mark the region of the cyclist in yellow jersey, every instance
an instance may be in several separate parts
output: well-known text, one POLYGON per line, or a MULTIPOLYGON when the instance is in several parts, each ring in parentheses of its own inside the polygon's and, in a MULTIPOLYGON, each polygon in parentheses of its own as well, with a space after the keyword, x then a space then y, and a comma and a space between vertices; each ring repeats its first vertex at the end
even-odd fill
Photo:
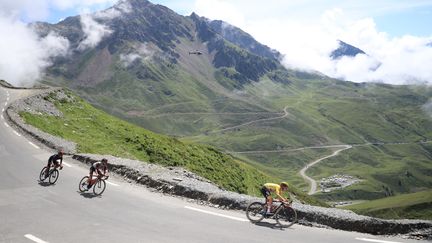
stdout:
POLYGON ((265 183, 261 189, 261 191, 263 195, 266 199, 267 206, 267 210, 266 214, 270 214, 271 212, 271 208, 273 200, 271 194, 274 192, 279 200, 286 202, 289 200, 287 198, 282 197, 282 192, 287 191, 288 189, 288 184, 285 182, 281 182, 279 185, 274 183, 265 183))

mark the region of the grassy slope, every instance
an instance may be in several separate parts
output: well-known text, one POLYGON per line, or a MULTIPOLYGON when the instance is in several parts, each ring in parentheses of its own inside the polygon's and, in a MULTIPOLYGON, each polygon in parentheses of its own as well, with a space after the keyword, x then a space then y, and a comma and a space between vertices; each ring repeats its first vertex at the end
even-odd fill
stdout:
POLYGON ((432 220, 432 210, 430 210, 432 207, 432 190, 428 190, 420 192, 407 194, 384 198, 350 206, 344 207, 345 209, 349 209, 361 214, 383 218, 390 219, 401 219, 406 218, 419 219, 423 219, 432 220))
MULTIPOLYGON (((37 127, 46 132, 76 142, 80 152, 87 153, 110 154, 116 156, 142 160, 167 166, 182 166, 210 180, 224 188, 230 190, 259 196, 258 188, 265 182, 277 180, 265 174, 239 160, 218 151, 208 146, 181 142, 175 138, 159 135, 111 116, 93 107, 79 98, 69 94, 75 101, 56 100, 54 93, 46 99, 54 102, 63 113, 65 117, 55 117, 44 115, 35 115, 25 112, 21 114, 27 123, 37 127)), ((304 201, 315 204, 321 204, 315 200, 295 192, 304 201)))
MULTIPOLYGON (((406 142, 407 144, 398 145, 354 147, 338 156, 324 161, 309 172, 317 179, 338 173, 345 173, 358 176, 366 180, 361 184, 333 194, 332 198, 322 197, 328 199, 370 199, 384 196, 387 190, 392 190, 394 194, 417 191, 432 187, 432 180, 430 176, 432 152, 430 145, 415 143, 419 141, 432 138, 432 120, 423 111, 421 107, 429 98, 431 90, 404 86, 394 87, 394 86, 370 84, 366 85, 328 80, 297 81, 293 77, 291 84, 275 84, 264 80, 260 83, 247 87, 249 95, 270 94, 256 100, 272 104, 276 111, 288 107, 289 116, 284 119, 256 123, 225 132, 191 137, 186 140, 207 143, 230 151, 265 150, 299 147, 320 144, 363 144, 369 142, 406 142), (402 177, 409 167, 414 175, 409 182, 402 177), (402 186, 398 185, 398 179, 402 179, 402 186)), ((266 171, 270 174, 287 177, 295 185, 305 188, 305 185, 296 174, 303 165, 315 159, 332 153, 328 151, 306 150, 302 152, 258 154, 243 155, 251 160, 270 167, 266 171)), ((233 123, 236 125, 250 121, 245 119, 233 123)))
MULTIPOLYGON (((114 61, 112 68, 113 75, 109 80, 94 87, 87 87, 79 90, 80 95, 102 109, 155 132, 177 136, 183 141, 205 143, 226 151, 272 150, 331 144, 358 144, 382 142, 407 142, 395 151, 388 146, 374 147, 356 147, 344 152, 339 156, 324 161, 309 172, 316 180, 337 173, 343 173, 360 176, 365 182, 321 197, 330 200, 361 199, 378 198, 390 193, 394 194, 412 192, 431 187, 432 180, 430 176, 432 152, 430 146, 413 143, 432 139, 432 120, 421 108, 432 95, 431 89, 425 87, 395 86, 376 84, 358 84, 339 81, 301 72, 277 70, 265 76, 258 82, 246 83, 241 86, 220 73, 226 71, 234 77, 236 73, 231 69, 212 69, 211 63, 202 56, 190 58, 187 54, 188 65, 175 65, 164 59, 135 62, 127 68, 114 61), (281 116, 285 107, 289 113, 287 118, 255 123, 226 131, 221 129, 260 119, 281 116), (403 175, 408 167, 412 166, 415 182, 405 183, 403 175), (192 67, 199 66, 198 70, 184 69, 184 66, 192 67), (214 82, 225 87, 222 91, 214 82), (140 115, 130 115, 137 110, 140 115), (396 187, 393 178, 398 178, 396 187), (402 186, 397 185, 402 179, 402 186), (215 73, 216 77, 210 78, 215 73)), ((304 164, 333 152, 329 150, 310 150, 299 152, 288 152, 276 154, 245 154, 241 157, 255 167, 262 165, 263 171, 275 177, 284 178, 304 190, 308 187, 297 173, 304 164)), ((189 44, 184 42, 185 50, 189 44)), ((114 60, 120 58, 113 55, 114 60)))
MULTIPOLYGON (((271 150, 301 147, 322 144, 381 142, 414 142, 432 138, 432 119, 424 113, 421 107, 431 95, 430 89, 370 84, 364 85, 327 79, 317 76, 294 72, 277 72, 268 75, 273 79, 285 80, 277 83, 264 78, 259 82, 244 85, 241 94, 229 97, 192 76, 177 66, 171 66, 163 60, 149 62, 145 61, 138 62, 127 68, 117 65, 112 68, 116 70, 112 79, 95 87, 80 91, 88 100, 112 114, 122 117, 153 131, 182 137, 182 140, 209 144, 225 151, 271 150), (217 132, 221 129, 260 119, 280 116, 285 106, 290 114, 287 118, 257 123, 222 132, 217 132), (124 111, 144 111, 144 114, 131 116, 124 111)), ((378 149, 371 147, 356 147, 343 153, 339 156, 322 162, 319 166, 309 172, 316 180, 337 173, 344 173, 358 176, 365 179, 364 183, 327 195, 318 196, 328 200, 363 199, 380 198, 390 191, 394 194, 416 191, 431 187, 432 180, 421 173, 431 171, 430 156, 432 152, 428 145, 411 144, 405 146, 395 155, 392 149, 378 149), (415 165, 416 183, 407 183, 402 188, 387 178, 401 177, 406 170, 411 165, 415 165), (374 175, 367 175, 372 170, 374 175)), ((253 154, 241 155, 254 166, 262 165, 262 170, 275 177, 283 178, 305 191, 308 186, 297 173, 303 165, 320 157, 331 154, 331 150, 306 150, 301 152, 289 152, 277 154, 253 154)))

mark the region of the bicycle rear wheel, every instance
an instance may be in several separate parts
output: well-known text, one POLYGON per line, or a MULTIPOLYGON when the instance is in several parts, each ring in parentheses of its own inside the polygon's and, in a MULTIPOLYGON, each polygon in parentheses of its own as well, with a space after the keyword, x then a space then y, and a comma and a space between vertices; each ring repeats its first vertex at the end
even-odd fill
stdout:
POLYGON ((89 176, 85 176, 80 180, 79 185, 79 191, 82 192, 86 191, 87 189, 88 182, 89 176))
POLYGON ((253 202, 247 207, 246 211, 246 215, 249 220, 253 223, 261 222, 260 221, 264 218, 266 210, 265 203, 257 202, 253 202))
POLYGON ((106 182, 104 180, 100 179, 98 179, 98 180, 93 186, 93 191, 95 195, 101 195, 104 191, 106 187, 106 182))
POLYGON ((43 167, 40 173, 39 178, 40 181, 44 181, 46 178, 45 179, 45 175, 47 168, 48 167, 43 167))
POLYGON ((59 175, 59 171, 57 169, 54 169, 50 170, 49 176, 49 180, 50 184, 54 184, 58 179, 59 175))
POLYGON ((276 220, 279 225, 286 228, 292 226, 297 220, 297 214, 295 210, 291 207, 281 207, 276 214, 276 220))

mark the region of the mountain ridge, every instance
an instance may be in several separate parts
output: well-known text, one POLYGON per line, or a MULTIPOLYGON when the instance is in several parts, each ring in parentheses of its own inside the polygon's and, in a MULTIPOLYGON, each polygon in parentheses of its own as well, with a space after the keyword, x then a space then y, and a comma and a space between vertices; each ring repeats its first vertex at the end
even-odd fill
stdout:
MULTIPOLYGON (((427 174, 430 169, 428 153, 432 151, 428 145, 418 145, 406 146, 397 150, 390 146, 379 146, 384 142, 413 142, 432 138, 430 117, 421 108, 430 101, 432 90, 426 86, 397 86, 369 83, 353 83, 329 78, 322 75, 284 68, 280 63, 279 55, 263 45, 257 49, 252 48, 251 36, 237 28, 228 33, 223 31, 224 22, 212 21, 194 14, 190 16, 181 16, 161 5, 154 5, 147 1, 131 0, 120 3, 133 3, 132 11, 113 18, 93 18, 97 25, 102 25, 109 29, 110 34, 101 39, 97 46, 79 50, 80 45, 86 38, 85 31, 81 28, 86 18, 76 17, 68 18, 56 25, 41 24, 41 33, 49 33, 50 29, 65 32, 75 49, 69 57, 59 58, 49 70, 45 83, 60 84, 76 91, 95 106, 107 112, 156 132, 173 135, 183 140, 211 144, 224 151, 255 151, 284 149, 332 144, 371 144, 364 147, 358 147, 329 160, 310 172, 315 179, 331 176, 331 172, 343 172, 364 178, 364 183, 337 193, 319 196, 329 199, 384 197, 390 192, 403 193, 431 187, 427 174), (402 175, 410 163, 414 163, 415 184, 402 175), (276 120, 282 111, 286 111, 287 116, 276 120), (190 51, 200 50, 201 55, 191 55, 190 51), (373 175, 365 172, 375 171, 373 175), (396 179, 401 181, 401 187, 396 179)), ((332 153, 330 149, 309 149, 311 150, 276 154, 246 154, 243 158, 255 166, 280 178, 289 178, 290 182, 304 189, 308 185, 296 174, 307 162, 332 153)), ((117 7, 118 11, 129 11, 127 7, 117 7)))

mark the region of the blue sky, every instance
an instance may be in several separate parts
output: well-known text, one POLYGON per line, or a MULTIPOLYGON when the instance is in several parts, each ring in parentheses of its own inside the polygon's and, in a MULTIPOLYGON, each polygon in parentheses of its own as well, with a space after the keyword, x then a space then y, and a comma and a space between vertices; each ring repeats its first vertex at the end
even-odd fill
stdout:
MULTIPOLYGON (((432 1, 405 0, 401 1, 397 0, 389 1, 382 0, 370 1, 366 0, 360 5, 354 1, 321 1, 317 0, 313 1, 308 0, 303 4, 294 4, 295 11, 306 17, 314 16, 318 16, 327 9, 337 8, 341 8, 358 17, 370 17, 374 19, 378 29, 392 36, 401 36, 407 34, 421 36, 432 36, 432 28, 429 23, 432 23, 432 1)), ((154 0, 150 2, 164 5, 183 15, 188 15, 195 10, 200 15, 196 2, 205 2, 206 1, 184 0, 180 1, 166 0, 154 0)), ((62 10, 54 7, 50 7, 49 12, 49 16, 43 20, 53 23, 68 16, 76 15, 83 11, 83 4, 76 7, 62 10)), ((292 6, 286 1, 273 1, 275 5, 264 7, 263 12, 271 11, 276 16, 282 16, 287 15, 285 9, 292 6)), ((85 6, 85 11, 92 11, 101 10, 113 4, 114 0, 108 0, 104 2, 99 0, 99 4, 85 6)), ((255 3, 252 0, 250 4, 240 2, 237 6, 240 9, 244 5, 246 9, 255 3)), ((207 1, 210 6, 218 2, 237 2, 235 1, 215 1, 207 1)), ((23 17, 27 22, 30 19, 24 15, 23 17)), ((254 16, 246 16, 250 19, 254 16)), ((290 1, 294 3, 300 1, 290 1)), ((259 6, 262 4, 255 4, 259 6)))
POLYGON ((410 9, 406 9, 402 11, 392 12, 386 14, 381 16, 375 16, 374 18, 376 22, 379 29, 390 34, 394 36, 399 36, 407 34, 413 35, 428 36, 432 36, 432 7, 430 6, 425 8, 421 7, 410 9))

